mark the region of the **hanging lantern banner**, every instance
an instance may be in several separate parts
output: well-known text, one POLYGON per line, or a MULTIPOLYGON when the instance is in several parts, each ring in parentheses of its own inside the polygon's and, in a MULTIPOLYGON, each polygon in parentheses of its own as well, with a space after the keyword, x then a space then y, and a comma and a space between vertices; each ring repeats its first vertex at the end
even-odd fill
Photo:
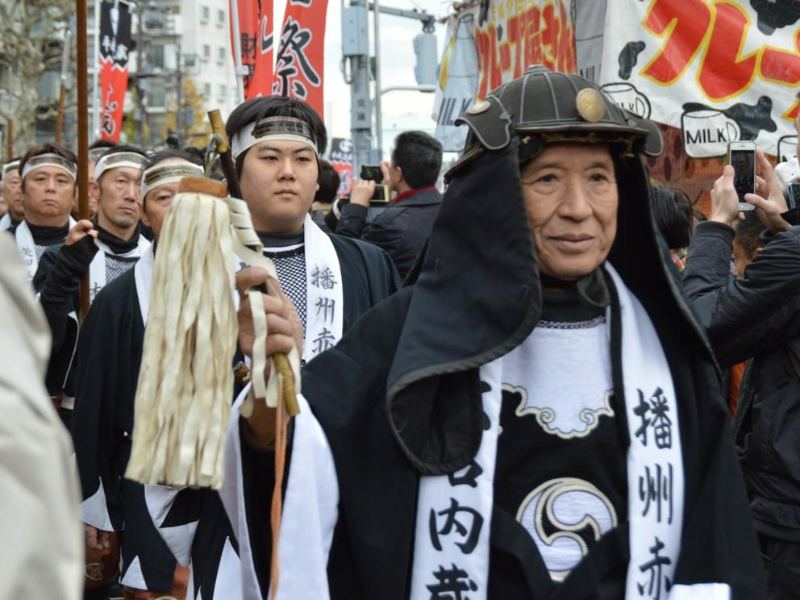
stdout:
POLYGON ((574 73, 576 69, 575 50, 575 32, 570 11, 570 0, 518 0, 514 3, 503 0, 490 0, 487 11, 480 10, 475 35, 480 67, 480 75, 477 97, 482 98, 502 83, 521 76, 526 68, 535 64, 542 64, 555 71, 574 73))
POLYGON ((120 0, 116 2, 102 2, 100 14, 100 49, 98 66, 100 71, 101 115, 100 139, 119 142, 124 110, 124 104, 128 78, 128 56, 132 41, 131 34, 131 16, 129 4, 120 0))
POLYGON ((272 90, 273 94, 298 98, 308 103, 324 120, 324 100, 323 93, 324 71, 324 46, 327 6, 327 0, 288 0, 280 39, 276 55, 274 80, 272 90))
POLYGON ((434 104, 434 117, 436 124, 435 137, 442 143, 444 151, 459 152, 463 150, 469 128, 455 126, 454 121, 461 114, 474 102, 479 76, 478 57, 475 44, 474 28, 477 12, 473 10, 468 10, 452 16, 448 20, 448 35, 439 68, 439 77, 434 104))
MULTIPOLYGON (((272 23, 273 7, 272 0, 230 0, 231 3, 236 2, 239 26, 238 31, 242 66, 248 68, 248 73, 244 78, 245 99, 270 95, 273 76, 273 27, 272 23)), ((236 32, 231 19, 231 31, 232 41, 236 32)), ((236 45, 232 42, 231 47, 234 54, 236 45)), ((231 15, 235 14, 231 9, 231 15)))
MULTIPOLYGON (((770 154, 778 154, 778 139, 794 133, 793 121, 798 112, 800 80, 800 3, 790 0, 648 0, 640 2, 608 0, 605 24, 600 82, 614 102, 640 115, 682 130, 685 153, 692 158, 707 158, 725 155, 729 141, 752 140, 770 154)), ((580 2, 577 20, 581 19, 580 2)))

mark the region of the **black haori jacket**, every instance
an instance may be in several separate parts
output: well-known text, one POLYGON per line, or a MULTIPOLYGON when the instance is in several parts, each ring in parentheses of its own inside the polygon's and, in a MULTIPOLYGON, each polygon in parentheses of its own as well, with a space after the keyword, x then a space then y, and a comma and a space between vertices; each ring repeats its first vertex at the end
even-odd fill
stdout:
MULTIPOLYGON (((502 150, 485 154, 451 180, 424 254, 409 277, 415 282, 365 314, 336 347, 311 362, 303 371, 303 391, 326 434, 335 459, 340 490, 339 516, 328 567, 332 598, 400 600, 408 598, 413 558, 419 475, 451 473, 466 466, 480 447, 482 406, 479 388, 479 367, 504 354, 525 340, 537 323, 541 309, 542 290, 522 196, 516 142, 502 150)), ((728 583, 735 598, 762 598, 763 577, 741 475, 735 459, 716 367, 707 340, 696 324, 668 270, 666 251, 658 245, 649 209, 647 183, 641 162, 616 163, 620 200, 617 237, 609 259, 648 312, 666 353, 677 396, 685 477, 683 538, 674 584, 728 583)), ((549 597, 530 579, 519 582, 521 599, 549 597)), ((263 514, 272 486, 264 485, 264 497, 249 497, 246 504, 263 514)), ((257 553, 263 591, 269 550, 257 553)), ((502 543, 501 523, 492 518, 491 544, 502 543)), ((599 598, 595 588, 569 598, 599 598)), ((269 459, 259 473, 271 471, 269 459)), ((489 579, 498 576, 491 564, 489 579)), ((517 556, 524 569, 525 556, 517 556)))

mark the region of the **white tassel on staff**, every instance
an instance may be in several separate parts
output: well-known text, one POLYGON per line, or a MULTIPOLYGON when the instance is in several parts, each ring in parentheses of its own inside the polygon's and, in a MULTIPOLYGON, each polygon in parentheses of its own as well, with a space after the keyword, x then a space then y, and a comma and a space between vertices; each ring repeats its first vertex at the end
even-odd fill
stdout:
POLYGON ((219 488, 222 482, 224 437, 230 411, 230 399, 233 387, 232 363, 237 341, 237 321, 233 298, 235 276, 233 256, 234 238, 228 206, 223 199, 204 193, 181 193, 176 196, 165 221, 155 258, 149 313, 135 403, 135 421, 132 450, 125 477, 144 483, 219 488))

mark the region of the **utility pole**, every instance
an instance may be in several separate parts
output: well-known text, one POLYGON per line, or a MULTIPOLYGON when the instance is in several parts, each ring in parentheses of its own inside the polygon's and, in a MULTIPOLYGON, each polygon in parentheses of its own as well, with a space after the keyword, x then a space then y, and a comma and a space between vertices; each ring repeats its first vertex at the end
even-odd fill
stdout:
MULTIPOLYGON (((385 91, 392 91, 398 87, 381 90, 380 69, 380 33, 378 15, 382 14, 413 19, 422 22, 424 32, 429 33, 433 32, 435 20, 433 15, 415 10, 398 9, 381 5, 378 0, 351 0, 349 5, 342 9, 342 46, 343 56, 349 68, 345 77, 346 81, 350 86, 351 106, 351 138, 353 146, 353 174, 357 177, 363 164, 377 164, 382 158, 382 111, 381 96, 385 91), (370 57, 369 22, 369 10, 374 11, 375 49, 375 57, 370 57), (375 115, 376 145, 373 141, 373 113, 375 115), (370 81, 375 81, 373 95, 370 89, 370 81)), ((430 86, 408 87, 422 91, 430 91, 430 86)))
POLYGON ((342 11, 343 29, 343 57, 348 61, 350 68, 351 120, 351 139, 353 146, 353 173, 357 176, 362 165, 372 162, 372 122, 373 108, 370 93, 370 71, 368 10, 366 0, 351 0, 351 4, 342 11))

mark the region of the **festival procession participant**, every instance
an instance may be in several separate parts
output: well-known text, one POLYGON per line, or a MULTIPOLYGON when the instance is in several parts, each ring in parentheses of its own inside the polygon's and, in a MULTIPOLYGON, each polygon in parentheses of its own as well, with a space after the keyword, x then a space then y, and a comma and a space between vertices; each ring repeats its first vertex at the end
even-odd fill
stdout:
POLYGON ((307 361, 334 345, 362 313, 394 292, 398 286, 398 277, 390 257, 380 248, 362 241, 324 233, 308 214, 318 187, 318 161, 327 144, 327 136, 323 122, 314 110, 304 102, 291 98, 272 96, 248 100, 235 109, 228 118, 226 125, 242 193, 251 214, 254 227, 264 247, 264 254, 274 262, 281 288, 292 301, 302 321, 305 337, 303 360, 307 361))
POLYGON ((62 418, 67 419, 74 403, 72 385, 67 380, 78 338, 78 317, 80 279, 88 269, 89 275, 89 302, 91 303, 102 288, 133 266, 150 244, 139 232, 141 213, 141 178, 146 156, 140 149, 130 146, 117 146, 106 151, 96 164, 96 182, 90 186, 97 188, 99 200, 96 221, 80 220, 70 231, 64 243, 49 247, 42 256, 33 283, 35 291, 42 293, 40 299, 53 335, 53 344, 46 384, 52 396, 59 399, 62 418))
MULTIPOLYGON (((122 557, 122 583, 129 593, 157 592, 154 597, 169 594, 182 597, 178 592, 185 587, 185 574, 176 573, 176 558, 157 532, 148 516, 148 506, 165 501, 172 489, 157 487, 149 489, 123 478, 130 448, 130 435, 133 425, 134 398, 147 316, 150 285, 155 247, 149 246, 136 264, 98 293, 81 331, 77 356, 76 379, 77 386, 76 403, 71 425, 83 495, 82 512, 86 531, 87 555, 96 557, 112 551, 114 537, 119 534, 122 557)), ((182 177, 203 175, 202 169, 182 152, 167 150, 153 156, 140 175, 144 222, 154 230, 157 240, 166 213, 182 177)), ((125 152, 108 153, 98 164, 101 190, 100 220, 107 209, 106 178, 114 175, 105 159, 123 156, 125 152)), ((176 535, 175 530, 168 530, 168 540, 176 535)), ((114 572, 103 574, 106 580, 114 572)), ((116 172, 127 167, 115 167, 116 172)))
MULTIPOLYGON (((247 101, 232 112, 226 124, 243 198, 246 202, 256 234, 264 246, 264 255, 272 259, 279 278, 271 285, 286 292, 283 301, 297 319, 296 332, 304 347, 303 358, 310 362, 335 344, 363 313, 389 296, 396 289, 397 275, 389 256, 382 250, 365 242, 324 233, 311 220, 308 213, 318 187, 318 156, 325 148, 327 136, 323 122, 308 105, 295 99, 273 96, 247 101)), ((191 526, 191 519, 199 519, 194 540, 186 540, 185 550, 176 550, 176 556, 191 551, 193 597, 207 599, 252 598, 252 590, 241 586, 240 544, 230 532, 230 526, 217 493, 186 490, 178 494, 172 509, 153 517, 167 542, 171 538, 164 532, 163 521, 191 526)))
POLYGON ((17 246, 25 262, 29 281, 32 281, 38 267, 38 263, 45 250, 50 246, 62 243, 75 222, 70 215, 73 197, 77 194, 77 158, 73 152, 61 146, 49 144, 29 148, 20 161, 19 169, 23 199, 24 219, 16 226, 7 230, 15 236, 17 246))
POLYGON ((19 171, 19 167, 20 159, 17 157, 5 164, 2 169, 2 196, 6 203, 8 211, 0 220, 0 231, 6 230, 16 226, 23 220, 24 216, 23 200, 21 186, 21 179, 19 171))
MULTIPOLYGON (((470 128, 465 152, 449 175, 449 185, 422 260, 409 276, 411 284, 365 315, 335 347, 307 365, 302 374, 301 410, 294 422, 279 545, 278 598, 329 597, 350 599, 511 598, 630 598, 718 599, 762 597, 763 574, 711 350, 687 306, 654 231, 642 152, 657 152, 662 144, 653 126, 616 107, 587 79, 534 66, 471 107, 460 119, 470 128)), ((273 486, 273 412, 259 399, 248 418, 232 415, 223 497, 243 556, 243 587, 266 599, 270 581, 271 543, 267 518, 273 486)), ((277 300, 263 304, 271 323, 266 352, 291 352, 292 321, 277 300)), ((239 341, 245 354, 253 352, 249 302, 241 303, 239 341)), ((248 288, 267 276, 254 268, 238 276, 248 288)))

